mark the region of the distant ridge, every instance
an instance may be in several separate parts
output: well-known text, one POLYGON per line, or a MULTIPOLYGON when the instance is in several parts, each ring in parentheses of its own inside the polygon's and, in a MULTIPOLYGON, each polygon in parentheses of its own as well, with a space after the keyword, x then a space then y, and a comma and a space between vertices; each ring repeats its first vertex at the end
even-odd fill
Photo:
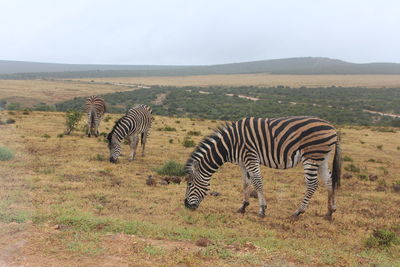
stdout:
POLYGON ((258 73, 281 74, 307 75, 324 74, 400 74, 400 64, 396 63, 368 63, 362 64, 346 62, 341 60, 319 57, 300 57, 296 58, 277 59, 247 62, 213 65, 191 66, 161 65, 106 65, 72 64, 42 63, 17 61, 4 61, 0 60, 0 78, 7 79, 54 78, 108 77, 129 77, 152 76, 175 76, 198 75, 223 74, 254 74, 258 73))

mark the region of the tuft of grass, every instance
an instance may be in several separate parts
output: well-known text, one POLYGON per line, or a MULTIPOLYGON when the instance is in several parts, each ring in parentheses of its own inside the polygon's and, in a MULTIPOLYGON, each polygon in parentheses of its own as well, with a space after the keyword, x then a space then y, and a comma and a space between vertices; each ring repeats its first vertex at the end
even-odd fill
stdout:
POLYGON ((168 126, 166 126, 164 127, 159 128, 156 130, 161 131, 176 131, 176 128, 168 126))
POLYGON ((44 134, 40 137, 48 139, 48 138, 52 137, 51 136, 47 134, 44 134))
POLYGON ((359 174, 358 177, 359 179, 364 181, 368 180, 368 179, 367 175, 363 174, 359 174))
POLYGON ((173 143, 173 139, 169 139, 169 143, 172 144, 173 143))
POLYGON ((59 138, 63 138, 64 136, 64 134, 60 133, 62 134, 58 134, 57 137, 59 138))
POLYGON ((379 169, 382 170, 384 175, 388 175, 389 173, 389 172, 385 167, 381 166, 380 165, 379 169))
POLYGON ((353 160, 349 155, 348 157, 347 155, 343 157, 343 161, 352 162, 353 162, 353 160))
POLYGON ((6 122, 8 124, 14 124, 16 121, 13 119, 7 119, 6 122))
POLYGON ((395 233, 387 229, 376 229, 365 241, 365 246, 369 248, 381 248, 388 247, 398 242, 398 238, 397 238, 395 233))
POLYGON ((368 159, 367 162, 371 162, 375 163, 376 161, 377 160, 370 158, 372 159, 368 159))
POLYGON ((143 249, 147 254, 152 255, 161 255, 165 254, 165 250, 163 248, 154 246, 149 244, 150 245, 148 245, 143 249))
POLYGON ((188 148, 189 147, 195 147, 196 145, 196 143, 192 140, 190 138, 186 137, 183 142, 183 144, 182 142, 183 146, 188 148))
POLYGON ((377 145, 377 147, 376 145, 377 149, 382 150, 383 149, 383 145, 377 145))
POLYGON ((0 161, 4 161, 11 160, 14 156, 13 152, 9 149, 5 147, 0 147, 0 161))
POLYGON ((201 132, 199 131, 189 131, 187 134, 187 135, 192 136, 200 136, 201 134, 201 132))
POLYGON ((350 164, 344 167, 344 168, 346 171, 355 172, 357 173, 360 172, 360 168, 353 164, 350 164))
POLYGON ((175 176, 184 176, 185 174, 184 166, 176 161, 171 160, 164 163, 164 165, 159 168, 155 170, 158 174, 162 175, 175 176))
POLYGON ((105 159, 104 155, 100 154, 96 154, 96 156, 92 157, 91 160, 94 161, 105 161, 105 159))

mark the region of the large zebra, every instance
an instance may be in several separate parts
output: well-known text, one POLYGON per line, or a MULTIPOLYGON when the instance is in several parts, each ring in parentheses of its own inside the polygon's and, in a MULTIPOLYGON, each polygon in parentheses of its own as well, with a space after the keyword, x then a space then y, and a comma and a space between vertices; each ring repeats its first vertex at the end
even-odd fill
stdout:
POLYGON ((97 137, 99 133, 98 128, 102 117, 106 110, 106 106, 105 102, 101 97, 97 96, 91 96, 86 99, 85 106, 85 110, 87 114, 88 118, 88 125, 87 134, 89 138, 93 134, 97 137))
POLYGON ((136 150, 138 143, 139 139, 138 135, 141 134, 142 156, 146 155, 145 154, 145 147, 148 135, 151 127, 152 119, 152 109, 146 105, 141 104, 133 107, 127 111, 125 115, 116 122, 113 128, 107 137, 108 141, 108 146, 110 153, 110 162, 116 163, 118 158, 121 153, 121 142, 124 137, 128 140, 131 150, 129 160, 132 161, 136 154, 136 150))
POLYGON ((306 211, 308 203, 318 186, 317 175, 323 180, 328 190, 328 211, 326 215, 328 219, 332 219, 332 213, 336 210, 335 197, 335 192, 340 183, 341 160, 338 134, 333 126, 318 117, 290 117, 270 119, 262 118, 245 118, 236 122, 228 123, 203 140, 190 156, 185 167, 188 174, 187 187, 184 203, 186 207, 193 210, 197 208, 207 192, 212 174, 222 165, 226 162, 237 164, 243 169, 244 195, 244 200, 238 212, 245 213, 245 209, 249 204, 250 182, 257 191, 260 206, 259 213, 260 218, 265 216, 266 203, 264 195, 260 164, 277 169, 285 169, 295 167, 300 161, 303 165, 306 185, 306 193, 297 210, 291 215, 294 219, 306 211), (331 176, 328 166, 329 153, 335 151, 333 163, 333 171, 331 176))

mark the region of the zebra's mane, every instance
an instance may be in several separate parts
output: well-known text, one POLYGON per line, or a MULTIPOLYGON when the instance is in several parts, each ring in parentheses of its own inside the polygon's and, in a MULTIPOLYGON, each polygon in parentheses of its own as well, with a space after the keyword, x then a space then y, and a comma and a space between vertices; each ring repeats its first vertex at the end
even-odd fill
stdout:
POLYGON ((122 117, 116 121, 112 129, 108 135, 107 134, 107 139, 109 143, 111 142, 113 134, 114 134, 116 128, 120 123, 125 116, 122 117))
POLYGON ((199 150, 206 142, 206 141, 224 133, 227 128, 233 125, 233 122, 225 122, 225 123, 219 126, 215 129, 213 131, 210 135, 207 136, 198 144, 189 157, 186 163, 184 168, 186 173, 188 173, 192 172, 193 168, 193 162, 197 160, 195 158, 194 156, 199 150))

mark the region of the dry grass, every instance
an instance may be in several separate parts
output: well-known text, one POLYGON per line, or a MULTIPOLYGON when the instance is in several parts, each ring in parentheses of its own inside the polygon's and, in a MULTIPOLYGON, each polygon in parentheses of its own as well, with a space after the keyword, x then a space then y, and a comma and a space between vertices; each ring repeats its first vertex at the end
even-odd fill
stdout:
MULTIPOLYGON (((350 87, 354 86, 375 88, 390 87, 400 87, 400 75, 282 75, 260 74, 240 74, 236 75, 207 75, 193 76, 171 77, 137 77, 105 78, 93 78, 97 82, 112 82, 132 84, 157 85, 180 86, 255 86, 266 87, 282 85, 296 88, 301 86, 310 87, 322 87, 335 86, 350 87)), ((81 79, 87 81, 92 79, 81 79)))
POLYGON ((54 103, 71 99, 75 97, 92 95, 93 94, 102 94, 120 91, 128 91, 134 89, 124 86, 119 86, 107 84, 95 84, 87 82, 44 80, 0 80, 0 98, 8 100, 8 102, 18 102, 25 106, 33 106, 33 105, 41 102, 49 104, 54 104, 54 103))
MULTIPOLYGON (((326 209, 326 191, 321 187, 316 193, 307 212, 296 223, 286 219, 297 206, 304 192, 302 170, 298 168, 284 171, 263 168, 268 207, 266 219, 257 218, 258 202, 253 199, 246 215, 234 213, 241 204, 241 181, 239 168, 228 164, 215 174, 211 182, 211 190, 221 192, 219 197, 208 196, 196 212, 185 210, 183 203, 185 184, 146 186, 145 181, 149 174, 159 179, 154 170, 168 160, 175 160, 183 163, 192 150, 181 145, 188 131, 199 131, 205 135, 217 126, 218 122, 183 119, 156 117, 148 142, 146 158, 138 156, 134 162, 127 162, 128 148, 125 144, 118 166, 107 162, 108 151, 102 138, 85 138, 82 131, 59 139, 56 135, 63 132, 64 114, 37 112, 25 115, 18 111, 14 116, 2 111, 0 119, 13 117, 17 124, 1 126, 2 136, 0 143, 16 152, 13 160, 0 163, 0 218, 2 223, 0 234, 0 263, 29 264, 35 266, 72 266, 76 265, 123 266, 133 265, 194 266, 255 265, 270 264, 278 266, 286 265, 335 265, 340 266, 376 264, 399 265, 400 245, 382 249, 367 249, 363 242, 376 228, 399 228, 400 194, 391 190, 390 186, 398 179, 400 151, 396 149, 400 140, 400 133, 380 132, 364 128, 342 127, 343 154, 351 158, 363 175, 378 174, 378 181, 364 181, 355 177, 343 181, 338 197, 338 208, 332 223, 322 219, 326 209), (207 247, 199 247, 195 245, 199 238, 208 238, 213 244, 207 247), (386 184, 386 192, 374 190, 383 179, 386 184), (165 126, 177 128, 175 132, 156 131, 165 126), (46 133, 51 138, 43 138, 46 133)), ((101 123, 100 132, 108 132, 117 116, 112 114, 112 120, 101 123)), ((191 136, 197 143, 203 136, 191 136)))

